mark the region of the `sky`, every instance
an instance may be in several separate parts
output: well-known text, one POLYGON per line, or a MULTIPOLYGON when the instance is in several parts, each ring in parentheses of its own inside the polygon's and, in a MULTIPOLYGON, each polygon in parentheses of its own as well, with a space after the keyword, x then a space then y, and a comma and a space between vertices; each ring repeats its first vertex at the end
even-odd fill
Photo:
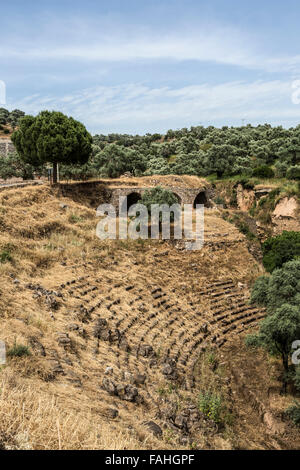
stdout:
POLYGON ((17 108, 34 115, 45 109, 61 111, 83 122, 92 134, 124 133, 143 134, 200 125, 218 126, 268 123, 288 127, 300 124, 300 4, 299 0, 170 0, 59 0, 10 0, 1 2, 0 33, 0 105, 11 110, 17 108), (4 83, 6 91, 4 100, 4 83))

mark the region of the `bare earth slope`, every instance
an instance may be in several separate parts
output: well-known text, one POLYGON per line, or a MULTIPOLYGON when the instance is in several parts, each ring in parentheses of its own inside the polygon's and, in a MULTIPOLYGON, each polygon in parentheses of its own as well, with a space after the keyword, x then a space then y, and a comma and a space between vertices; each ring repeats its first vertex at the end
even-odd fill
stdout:
POLYGON ((231 351, 245 333, 255 326, 265 313, 248 304, 249 284, 263 271, 248 251, 246 241, 233 225, 226 222, 211 210, 207 210, 205 220, 205 247, 199 251, 184 251, 171 243, 155 241, 101 241, 94 235, 97 222, 94 210, 62 196, 55 190, 45 186, 5 190, 0 193, 0 337, 10 349, 14 344, 28 345, 31 355, 27 357, 9 357, 6 366, 0 369, 0 444, 6 448, 59 449, 90 449, 253 448, 275 448, 285 445, 271 439, 266 424, 260 424, 262 434, 258 442, 254 431, 251 435, 241 416, 253 412, 253 423, 261 422, 254 408, 249 411, 249 405, 234 384, 234 373, 231 369, 231 351), (198 393, 209 388, 223 394, 226 411, 224 421, 219 425, 198 411, 198 393))

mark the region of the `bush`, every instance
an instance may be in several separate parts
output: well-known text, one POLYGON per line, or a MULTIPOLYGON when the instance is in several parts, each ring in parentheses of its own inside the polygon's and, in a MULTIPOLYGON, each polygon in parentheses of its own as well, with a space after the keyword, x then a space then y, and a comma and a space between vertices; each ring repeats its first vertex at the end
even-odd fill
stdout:
POLYGON ((254 348, 254 349, 259 347, 262 346, 261 340, 259 336, 260 335, 254 334, 250 334, 246 336, 245 341, 245 345, 250 348, 254 348))
POLYGON ((265 178, 274 178, 275 176, 275 175, 274 171, 270 167, 266 165, 261 165, 263 166, 258 167, 253 170, 253 175, 254 177, 265 178))
POLYGON ((299 165, 297 166, 293 166, 289 168, 286 175, 288 179, 296 180, 300 180, 300 167, 299 165))
POLYGON ((288 418, 292 420, 294 424, 298 427, 300 427, 300 403, 296 401, 295 400, 295 404, 288 408, 285 413, 288 418))
POLYGON ((236 186, 240 184, 242 185, 244 189, 248 189, 250 190, 254 189, 255 186, 253 182, 249 181, 248 177, 242 177, 236 181, 236 186))
POLYGON ((8 350, 7 355, 9 357, 19 357, 30 356, 31 354, 28 347, 24 345, 18 344, 15 342, 14 346, 8 350))
MULTIPOLYGON (((140 201, 140 203, 145 205, 148 209, 148 213, 151 214, 151 205, 157 204, 160 205, 167 204, 165 205, 171 206, 179 202, 175 194, 171 191, 163 188, 159 186, 155 186, 157 187, 145 191, 140 201)), ((171 220, 173 220, 173 214, 171 214, 171 220)), ((160 218, 161 220, 161 215, 160 218)))
POLYGON ((221 423, 221 416, 223 408, 221 396, 209 391, 207 391, 199 394, 199 400, 198 402, 199 410, 216 423, 221 423))
POLYGON ((217 196, 214 200, 214 202, 218 205, 225 205, 226 203, 224 198, 220 196, 217 196))
POLYGON ((298 256, 300 256, 300 232, 285 231, 281 234, 276 237, 270 238, 265 241, 262 246, 263 258, 263 262, 265 269, 269 272, 273 272, 277 268, 281 268, 283 264, 294 259, 298 256))
POLYGON ((4 250, 0 252, 0 261, 1 265, 3 263, 10 262, 12 261, 12 257, 9 251, 8 250, 4 250))

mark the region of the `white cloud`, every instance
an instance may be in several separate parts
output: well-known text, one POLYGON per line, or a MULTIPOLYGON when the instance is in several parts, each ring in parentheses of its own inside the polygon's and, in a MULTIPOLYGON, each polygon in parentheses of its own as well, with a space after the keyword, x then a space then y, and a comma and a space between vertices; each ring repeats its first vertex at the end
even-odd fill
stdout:
POLYGON ((189 86, 175 89, 168 87, 152 88, 139 84, 131 84, 108 87, 103 86, 81 90, 75 93, 57 97, 35 95, 12 105, 34 114, 43 109, 57 109, 82 121, 92 132, 107 132, 119 130, 129 132, 155 130, 164 130, 170 127, 190 126, 201 123, 229 122, 245 120, 251 122, 296 121, 300 120, 300 107, 292 104, 292 84, 287 81, 266 81, 256 81, 251 83, 241 82, 230 82, 214 86, 207 84, 189 86))
POLYGON ((280 64, 268 60, 261 51, 261 47, 254 35, 250 35, 232 26, 206 24, 200 20, 195 28, 194 24, 178 26, 175 31, 167 24, 164 32, 136 25, 125 28, 123 24, 112 21, 102 27, 101 20, 98 24, 86 22, 83 18, 79 24, 77 19, 62 23, 56 19, 46 25, 37 25, 37 31, 38 43, 20 29, 19 37, 15 34, 12 41, 5 37, 0 46, 0 56, 4 59, 10 59, 22 61, 65 61, 106 62, 118 62, 144 60, 169 60, 178 61, 191 60, 234 65, 243 67, 264 69, 269 67, 278 68, 280 64))

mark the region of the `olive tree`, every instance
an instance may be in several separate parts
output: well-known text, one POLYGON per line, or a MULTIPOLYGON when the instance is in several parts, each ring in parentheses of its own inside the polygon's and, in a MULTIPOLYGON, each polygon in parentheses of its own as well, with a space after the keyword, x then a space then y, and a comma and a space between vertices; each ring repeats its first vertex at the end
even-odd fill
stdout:
POLYGON ((281 269, 277 269, 269 276, 263 276, 257 279, 252 291, 251 298, 251 302, 266 307, 268 315, 260 322, 260 329, 258 335, 250 335, 247 339, 247 344, 255 346, 262 346, 267 349, 270 353, 277 354, 281 356, 284 372, 284 390, 286 391, 287 380, 289 371, 289 359, 291 355, 293 342, 300 339, 300 260, 295 260, 284 264, 281 269))

